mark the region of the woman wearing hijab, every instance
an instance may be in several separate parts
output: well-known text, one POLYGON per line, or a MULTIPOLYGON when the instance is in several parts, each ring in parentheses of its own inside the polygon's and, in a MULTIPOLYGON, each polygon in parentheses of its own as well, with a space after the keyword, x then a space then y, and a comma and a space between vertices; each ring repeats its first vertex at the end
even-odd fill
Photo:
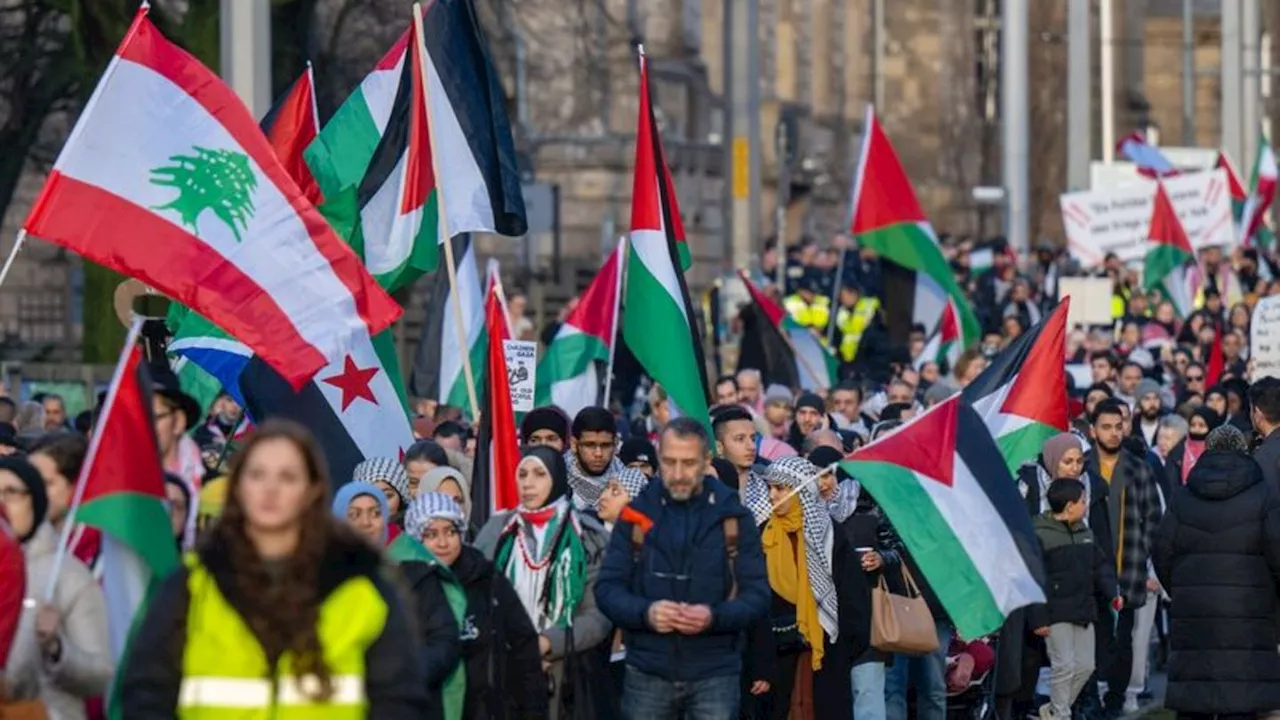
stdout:
POLYGON ((380 552, 330 515, 329 484, 322 452, 309 432, 293 422, 274 420, 262 424, 232 460, 225 511, 197 552, 161 583, 140 622, 121 671, 119 695, 124 717, 134 720, 243 716, 247 697, 254 717, 270 713, 295 718, 377 718, 381 720, 418 720, 431 712, 421 650, 392 578, 387 577, 380 552))
MULTIPOLYGON (((414 617, 420 632, 426 683, 432 699, 431 718, 457 718, 457 713, 447 714, 446 710, 455 705, 460 710, 464 685, 461 679, 446 685, 460 660, 459 622, 466 606, 460 595, 456 600, 449 598, 445 588, 451 580, 438 563, 427 561, 429 554, 423 553, 419 559, 396 560, 414 602, 406 608, 414 617), (457 616, 453 611, 453 605, 457 605, 457 616)), ((383 489, 367 482, 350 482, 339 488, 332 505, 333 515, 343 520, 375 547, 382 548, 387 543, 389 506, 383 489)))
POLYGON ((461 717, 465 720, 525 720, 546 717, 548 700, 546 683, 541 670, 538 636, 511 583, 481 552, 463 542, 462 535, 467 524, 465 513, 449 495, 441 493, 423 493, 411 502, 406 515, 406 533, 419 539, 454 574, 465 594, 466 608, 461 639, 466 688, 461 717))
POLYGON ((869 638, 852 639, 859 625, 840 600, 856 594, 850 580, 861 560, 843 532, 837 532, 828 510, 816 492, 819 469, 803 457, 789 457, 774 462, 763 472, 773 509, 760 532, 772 595, 771 614, 777 669, 767 693, 744 696, 744 716, 786 720, 798 703, 810 698, 813 705, 800 711, 813 717, 813 708, 849 708, 852 702, 850 682, 851 658, 864 650, 869 638))
POLYGON ((1171 489, 1185 485, 1195 464, 1204 451, 1206 438, 1210 432, 1223 424, 1223 416, 1206 405, 1194 410, 1188 422, 1188 435, 1169 452, 1165 467, 1166 498, 1171 497, 1171 489))
POLYGON ((472 510, 470 484, 464 473, 456 468, 449 466, 435 467, 422 476, 418 487, 417 494, 440 493, 453 498, 461 508, 466 519, 464 541, 469 542, 473 540, 478 529, 470 521, 472 510))
MULTIPOLYGON (((115 669, 109 643, 104 595, 86 566, 68 552, 56 570, 58 574, 51 603, 24 605, 5 670, 7 701, 41 701, 49 717, 61 720, 83 720, 86 716, 86 700, 103 695, 115 669)), ((47 519, 49 503, 41 473, 25 459, 11 456, 0 459, 0 498, 13 531, 21 544, 26 566, 27 597, 42 597, 54 571, 58 536, 47 519)))
POLYGON ((401 525, 404 512, 411 497, 409 477, 403 465, 396 458, 376 457, 367 459, 356 465, 352 472, 352 481, 360 483, 367 483, 375 486, 384 493, 387 503, 387 518, 388 542, 394 541, 402 530, 401 525))
POLYGON ((1064 432, 1051 437, 1043 444, 1040 456, 1035 460, 1024 463, 1019 469, 1017 475, 1018 488, 1024 499, 1030 516, 1034 517, 1049 510, 1047 490, 1054 479, 1065 478, 1081 480, 1086 490, 1086 506, 1088 506, 1090 483, 1082 479, 1085 473, 1084 451, 1078 435, 1064 432))
POLYGON ((481 530, 475 544, 511 582, 539 637, 540 653, 552 683, 551 719, 565 717, 563 683, 567 680, 564 665, 568 655, 579 655, 571 660, 576 664, 588 660, 587 653, 608 638, 612 625, 596 607, 594 584, 609 536, 595 520, 573 509, 564 456, 545 446, 524 447, 516 472, 521 506, 514 511, 494 514, 481 530))

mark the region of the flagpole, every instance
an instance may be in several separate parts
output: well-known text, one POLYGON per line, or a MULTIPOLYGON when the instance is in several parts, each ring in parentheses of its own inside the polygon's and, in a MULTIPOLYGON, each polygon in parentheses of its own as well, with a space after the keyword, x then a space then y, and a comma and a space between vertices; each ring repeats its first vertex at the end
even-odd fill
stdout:
POLYGON ((624 278, 627 267, 629 257, 627 236, 620 237, 618 248, 614 251, 619 253, 615 297, 615 303, 608 355, 603 401, 605 409, 609 408, 617 341, 617 333, 621 310, 622 296, 625 286, 624 278))
MULTIPOLYGON (((452 245, 452 236, 447 218, 447 203, 444 196, 444 187, 437 157, 438 153, 432 151, 431 155, 432 169, 437 185, 439 225, 445 229, 445 252, 446 266, 454 308, 454 316, 468 395, 473 421, 480 416, 480 411, 474 374, 471 362, 466 330, 463 325, 464 321, 457 279, 457 270, 452 245)), ((426 64, 427 58, 423 28, 423 13, 421 3, 415 3, 413 7, 413 18, 417 49, 423 64, 420 80, 425 113, 427 117, 428 140, 432 148, 437 148, 428 97, 429 87, 426 64)))
POLYGON ((19 251, 25 242, 27 237, 27 233, 25 229, 19 229, 15 241, 14 245, 7 257, 2 268, 0 268, 0 286, 3 286, 5 280, 14 262, 19 251))
POLYGON ((100 448, 101 437, 106 426, 106 422, 114 406, 125 367, 130 355, 140 336, 144 319, 140 316, 135 316, 130 327, 119 358, 94 432, 90 440, 68 510, 64 520, 52 566, 43 597, 46 603, 51 602, 54 596, 60 571, 68 551, 72 531, 75 525, 75 515, 82 502, 86 481, 92 469, 100 448))
POLYGON ((311 106, 314 124, 318 131, 321 127, 320 118, 318 110, 317 89, 315 80, 313 64, 309 59, 306 63, 306 72, 310 86, 311 106))

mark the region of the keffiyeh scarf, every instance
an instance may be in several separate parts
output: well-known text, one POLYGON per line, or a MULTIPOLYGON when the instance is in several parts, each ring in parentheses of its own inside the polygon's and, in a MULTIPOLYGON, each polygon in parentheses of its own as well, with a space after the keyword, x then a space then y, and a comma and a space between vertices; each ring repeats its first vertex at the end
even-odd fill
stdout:
MULTIPOLYGON (((834 540, 834 532, 830 512, 818 497, 815 478, 819 471, 812 463, 801 457, 782 458, 769 466, 765 476, 766 483, 791 489, 800 488, 793 498, 799 502, 802 514, 802 533, 804 537, 804 550, 805 570, 817 611, 819 624, 833 644, 839 637, 837 593, 832 578, 833 569, 831 557, 834 540)), ((767 542, 770 534, 786 532, 785 518, 774 514, 770 524, 766 527, 763 541, 767 542)), ((820 639, 810 642, 815 670, 821 666, 822 649, 820 639)), ((801 597, 797 603, 799 616, 799 603, 805 601, 801 597)))
POLYGON ((603 473, 597 476, 589 475, 580 466, 575 453, 571 450, 566 450, 564 456, 568 481, 573 497, 573 504, 576 509, 581 510, 595 508, 599 499, 611 477, 618 477, 626 468, 616 456, 612 458, 609 465, 603 473))

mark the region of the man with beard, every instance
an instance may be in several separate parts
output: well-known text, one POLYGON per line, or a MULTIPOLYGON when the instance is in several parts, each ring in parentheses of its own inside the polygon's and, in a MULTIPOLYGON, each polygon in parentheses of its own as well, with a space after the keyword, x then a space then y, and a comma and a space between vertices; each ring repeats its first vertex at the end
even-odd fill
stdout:
POLYGON ((1148 447, 1154 448, 1160 420, 1165 413, 1164 411, 1160 385, 1152 379, 1147 378, 1138 383, 1134 394, 1136 399, 1138 416, 1137 421, 1133 423, 1133 434, 1141 437, 1148 447))
POLYGON ((816 430, 821 429, 826 418, 824 401, 817 394, 810 392, 805 392, 798 397, 795 404, 794 419, 788 438, 788 443, 799 453, 802 449, 804 438, 816 430))
POLYGON ((579 510, 594 509, 610 478, 618 476, 625 467, 616 456, 616 425, 613 417, 609 411, 600 407, 588 407, 581 410, 573 421, 571 431, 571 449, 565 453, 569 484, 573 493, 573 502, 579 510))
MULTIPOLYGON (((1099 677, 1109 685, 1105 701, 1108 711, 1118 716, 1123 706, 1133 666, 1132 641, 1136 611, 1147 602, 1149 554, 1161 516, 1157 484, 1149 462, 1124 447, 1126 407, 1122 401, 1113 398, 1099 402, 1090 419, 1093 444, 1085 463, 1092 483, 1088 522, 1097 542, 1114 560, 1124 604, 1115 627, 1114 645, 1110 636, 1110 623, 1096 623, 1099 677), (1109 658, 1105 648, 1112 648, 1109 658)), ((1108 617, 1111 608, 1100 602, 1099 617, 1108 617)))

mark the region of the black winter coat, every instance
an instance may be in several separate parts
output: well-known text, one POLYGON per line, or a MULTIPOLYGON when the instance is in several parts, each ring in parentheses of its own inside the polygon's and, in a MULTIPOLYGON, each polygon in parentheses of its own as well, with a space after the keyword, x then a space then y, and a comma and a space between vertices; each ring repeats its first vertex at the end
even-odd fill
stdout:
POLYGON ((1183 713, 1264 713, 1280 707, 1280 656, 1277 652, 1277 589, 1280 585, 1280 493, 1265 481, 1259 465, 1245 454, 1207 451, 1192 469, 1187 485, 1176 489, 1157 535, 1153 560, 1161 584, 1170 595, 1170 668, 1165 707, 1183 713))
POLYGON ((466 666, 467 689, 463 716, 464 720, 514 720, 547 717, 549 704, 546 678, 541 669, 538 635, 511 584, 481 552, 470 546, 465 546, 451 569, 466 592, 468 607, 462 630, 462 653, 466 666))
POLYGON ((1260 466, 1264 477, 1273 488, 1280 491, 1280 430, 1273 432, 1262 440, 1254 452, 1254 458, 1260 466))
POLYGON ((443 571, 440 566, 422 561, 406 561, 399 564, 400 571, 412 596, 412 604, 407 608, 416 620, 426 682, 431 693, 433 708, 428 718, 443 718, 440 689, 461 658, 461 647, 457 621, 449 605, 443 589, 443 571))
POLYGON ((1088 625, 1097 621, 1097 597, 1115 597, 1118 591, 1113 561, 1106 550, 1094 540, 1093 532, 1082 523, 1069 524, 1053 518, 1049 512, 1034 518, 1034 526, 1043 554, 1047 579, 1045 591, 1047 601, 1043 607, 1043 613, 1034 612, 1032 622, 1046 626, 1058 623, 1088 625))
MULTIPOLYGON (((321 554, 317 583, 317 598, 326 598, 347 580, 363 575, 375 585, 388 613, 382 634, 366 649, 364 675, 369 717, 390 720, 418 720, 429 716, 431 705, 422 667, 421 648, 413 633, 413 624, 403 606, 393 573, 384 569, 380 552, 341 528, 321 554)), ((131 720, 172 720, 176 715, 183 675, 183 659, 187 638, 187 617, 192 598, 188 585, 188 570, 184 567, 170 574, 159 586, 130 645, 130 651, 120 666, 123 715, 131 720)), ((198 554, 226 601, 242 613, 245 603, 235 576, 229 548, 223 547, 215 536, 198 554)))

